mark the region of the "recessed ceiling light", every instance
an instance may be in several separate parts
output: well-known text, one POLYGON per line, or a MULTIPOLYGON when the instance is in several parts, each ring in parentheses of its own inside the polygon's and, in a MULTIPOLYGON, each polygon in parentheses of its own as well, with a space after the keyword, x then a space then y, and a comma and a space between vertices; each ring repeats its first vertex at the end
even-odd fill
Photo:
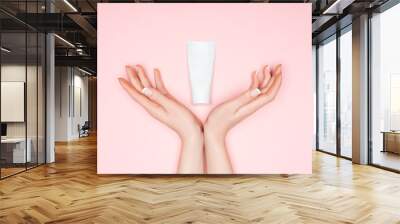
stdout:
POLYGON ((4 47, 1 47, 1 49, 0 47, 1 51, 3 51, 7 53, 10 53, 12 51, 4 47))

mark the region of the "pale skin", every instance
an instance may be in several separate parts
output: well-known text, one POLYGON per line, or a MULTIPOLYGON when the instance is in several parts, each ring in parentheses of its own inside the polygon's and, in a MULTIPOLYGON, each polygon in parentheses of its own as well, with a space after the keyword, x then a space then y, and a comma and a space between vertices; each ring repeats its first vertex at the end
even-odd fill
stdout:
POLYGON ((123 78, 119 78, 120 83, 133 99, 142 106, 149 114, 175 131, 181 139, 182 145, 181 153, 177 172, 182 174, 189 173, 193 174, 195 173, 226 174, 233 173, 233 169, 225 143, 225 139, 229 131, 237 124, 273 100, 277 94, 281 85, 282 79, 281 65, 276 66, 272 72, 267 65, 261 67, 258 72, 252 72, 251 84, 248 90, 236 97, 220 104, 212 110, 204 124, 186 107, 172 96, 166 88, 162 80, 160 71, 154 68, 154 86, 150 81, 143 67, 139 65, 134 67, 130 66, 126 67, 128 79, 123 78))

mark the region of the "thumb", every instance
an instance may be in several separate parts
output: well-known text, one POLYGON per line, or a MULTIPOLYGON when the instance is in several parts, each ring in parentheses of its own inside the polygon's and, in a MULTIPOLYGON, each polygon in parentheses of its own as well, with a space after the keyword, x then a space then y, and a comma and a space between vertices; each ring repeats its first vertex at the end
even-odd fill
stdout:
POLYGON ((259 84, 259 82, 256 71, 253 71, 251 77, 251 84, 249 89, 248 90, 232 100, 232 104, 234 105, 235 109, 239 108, 249 103, 250 102, 261 93, 260 89, 258 88, 259 84))

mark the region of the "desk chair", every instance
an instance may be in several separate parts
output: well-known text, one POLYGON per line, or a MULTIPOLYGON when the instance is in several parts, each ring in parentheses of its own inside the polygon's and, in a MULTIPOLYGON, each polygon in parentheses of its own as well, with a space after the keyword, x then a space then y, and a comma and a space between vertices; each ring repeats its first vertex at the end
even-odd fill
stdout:
POLYGON ((89 121, 85 121, 84 125, 80 127, 80 125, 78 125, 79 134, 79 138, 82 137, 87 137, 89 134, 90 124, 89 126, 89 121))

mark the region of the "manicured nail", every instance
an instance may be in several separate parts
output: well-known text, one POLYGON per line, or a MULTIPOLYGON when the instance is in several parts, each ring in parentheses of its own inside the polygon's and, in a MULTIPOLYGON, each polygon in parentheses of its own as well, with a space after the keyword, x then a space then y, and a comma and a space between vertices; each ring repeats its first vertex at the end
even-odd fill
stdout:
POLYGON ((145 88, 142 89, 142 93, 147 96, 151 96, 152 94, 152 93, 151 89, 145 87, 145 88))
POLYGON ((276 68, 276 70, 278 74, 282 72, 281 71, 282 67, 281 69, 282 65, 280 64, 278 64, 276 68))
POLYGON ((123 83, 124 79, 120 77, 119 76, 118 81, 121 83, 123 83))
POLYGON ((257 96, 262 92, 257 88, 252 90, 251 89, 250 96, 255 97, 257 96))
POLYGON ((273 71, 272 73, 271 71, 271 76, 273 76, 273 75, 278 73, 277 70, 278 72, 281 68, 281 64, 277 64, 279 65, 276 65, 273 71))

